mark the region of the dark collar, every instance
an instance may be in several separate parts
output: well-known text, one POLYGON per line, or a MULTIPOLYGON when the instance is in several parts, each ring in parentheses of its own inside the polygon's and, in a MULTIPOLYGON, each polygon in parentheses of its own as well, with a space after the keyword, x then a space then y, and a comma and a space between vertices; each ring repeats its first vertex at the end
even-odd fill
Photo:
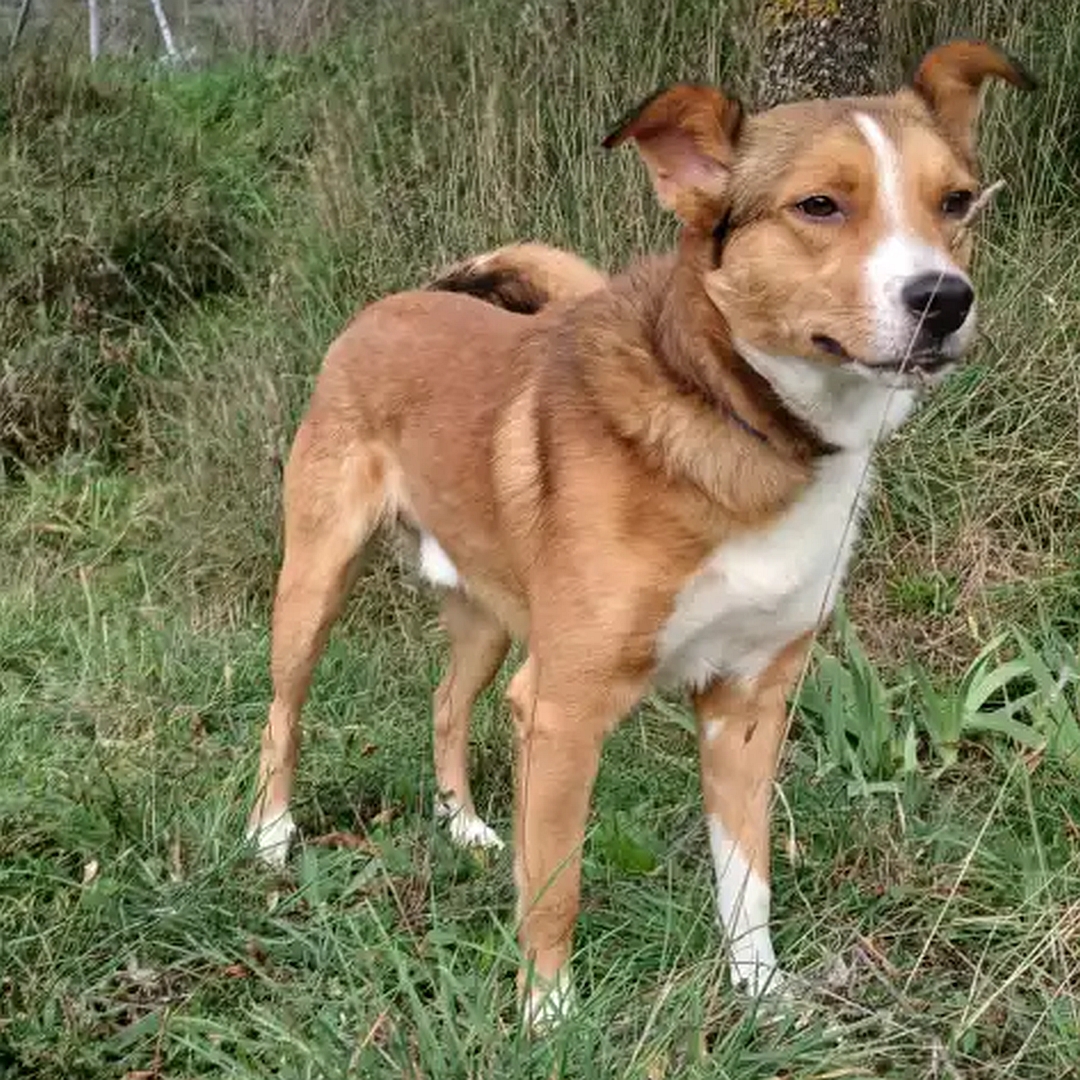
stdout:
MULTIPOLYGON (((830 442, 809 422, 792 410, 783 400, 772 383, 740 354, 733 349, 733 353, 737 357, 742 378, 747 389, 793 442, 799 455, 813 459, 837 453, 841 448, 830 442)), ((747 423, 744 419, 732 413, 733 418, 743 427, 770 445, 774 445, 773 441, 747 423)))
POLYGON ((771 445, 770 440, 766 434, 748 421, 741 415, 726 401, 718 401, 716 406, 740 428, 764 444, 771 445))
POLYGON ((713 247, 712 258, 713 267, 717 268, 721 265, 724 247, 732 229, 731 211, 729 208, 712 230, 713 247))
MULTIPOLYGON (((719 267, 721 263, 725 244, 732 229, 732 215, 730 207, 712 230, 713 249, 712 254, 713 269, 719 267)), ((770 446, 770 440, 767 435, 744 418, 729 402, 716 400, 715 404, 717 408, 730 418, 735 424, 761 442, 770 446)))

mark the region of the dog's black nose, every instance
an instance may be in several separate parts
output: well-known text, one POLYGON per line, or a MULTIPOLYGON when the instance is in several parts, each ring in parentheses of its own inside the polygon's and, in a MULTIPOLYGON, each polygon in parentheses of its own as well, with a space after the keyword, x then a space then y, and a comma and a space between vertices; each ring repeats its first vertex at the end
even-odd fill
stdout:
POLYGON ((913 277, 903 287, 902 298, 909 311, 918 319, 922 319, 922 329, 927 335, 940 340, 959 329, 967 317, 974 299, 973 289, 966 279, 958 275, 929 272, 913 277))

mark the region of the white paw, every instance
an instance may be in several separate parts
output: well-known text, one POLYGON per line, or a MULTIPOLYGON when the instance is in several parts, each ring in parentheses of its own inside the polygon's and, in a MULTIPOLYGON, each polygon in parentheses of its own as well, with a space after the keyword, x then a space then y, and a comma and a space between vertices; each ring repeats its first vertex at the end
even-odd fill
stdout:
POLYGON ((448 819, 451 839, 456 844, 463 847, 474 847, 501 850, 504 846, 502 839, 473 811, 460 805, 455 798, 439 799, 435 806, 436 818, 448 819))
POLYGON ((784 996, 788 979, 786 975, 774 962, 743 957, 733 957, 730 963, 730 971, 732 987, 755 999, 764 997, 773 998, 784 996))
POLYGON ((286 862, 291 841, 297 830, 290 811, 286 810, 267 822, 250 826, 247 835, 248 840, 255 839, 260 860, 274 869, 282 869, 286 862))
POLYGON ((550 986, 532 986, 523 1004, 523 1020, 527 1030, 533 1033, 550 1032, 574 1013, 576 1002, 569 971, 563 971, 550 986))

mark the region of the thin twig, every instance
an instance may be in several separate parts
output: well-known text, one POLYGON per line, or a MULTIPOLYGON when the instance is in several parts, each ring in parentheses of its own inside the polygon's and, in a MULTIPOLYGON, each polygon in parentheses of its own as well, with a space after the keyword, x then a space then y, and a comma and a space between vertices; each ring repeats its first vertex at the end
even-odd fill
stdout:
MULTIPOLYGON (((907 977, 903 987, 903 995, 907 995, 913 981, 921 967, 953 902, 976 854, 980 850, 982 841, 1002 802, 1018 763, 1022 759, 1017 758, 1013 762, 973 843, 966 854, 948 894, 929 933, 925 939, 919 954, 907 977)), ((975 1020, 985 1011, 986 1005, 975 1014, 975 1020)))
POLYGON ((774 780, 773 789, 774 795, 780 802, 784 810, 787 823, 787 837, 786 852, 790 866, 797 866, 799 861, 799 853, 794 815, 784 792, 779 783, 774 780))
POLYGON ((160 0, 150 0, 160 32, 162 36, 167 55, 174 62, 179 56, 163 7, 160 0))
POLYGON ((958 238, 968 231, 977 217, 996 195, 1007 187, 1005 179, 999 179, 987 187, 972 203, 959 225, 959 232, 953 242, 954 247, 958 242, 958 238))
POLYGON ((31 0, 22 0, 21 4, 13 30, 9 45, 9 54, 13 53, 15 49, 24 27, 30 6, 31 0))
MULTIPOLYGON (((832 592, 849 532, 855 521, 862 503, 863 491, 869 474, 873 452, 868 456, 858 483, 856 494, 843 527, 830 575, 828 586, 823 596, 814 630, 811 635, 811 646, 806 651, 801 670, 792 694, 786 720, 784 737, 781 746, 785 744, 793 722, 796 704, 799 699, 811 662, 812 647, 817 641, 826 616, 826 602, 832 592)), ((1003 179, 998 179, 983 190, 973 202, 960 222, 950 247, 956 247, 971 228, 976 218, 997 194, 1007 186, 1003 179)), ((907 350, 898 370, 905 371, 925 318, 924 311, 911 335, 907 350)), ((879 442, 898 386, 893 385, 886 398, 874 446, 879 442)), ((774 782, 774 794, 781 790, 778 782, 774 782)), ((943 269, 939 275, 938 284, 945 273, 943 269)))

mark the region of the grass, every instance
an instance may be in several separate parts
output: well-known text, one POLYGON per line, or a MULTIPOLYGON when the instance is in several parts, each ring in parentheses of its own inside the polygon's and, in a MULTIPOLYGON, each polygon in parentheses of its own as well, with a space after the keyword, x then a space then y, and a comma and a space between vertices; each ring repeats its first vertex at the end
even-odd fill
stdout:
MULTIPOLYGON (((585 849, 586 903, 577 940, 582 1012, 549 1042, 525 1042, 514 1027, 510 860, 457 853, 431 820, 429 697, 443 654, 430 599, 377 559, 333 640, 312 692, 295 810, 308 840, 280 879, 256 869, 240 842, 268 694, 266 604, 276 562, 279 464, 323 349, 354 306, 463 254, 527 234, 567 245, 611 266, 672 236, 630 157, 604 158, 595 144, 627 105, 669 78, 739 79, 727 18, 713 3, 512 4, 505 0, 365 4, 339 39, 300 55, 223 60, 202 70, 169 72, 115 63, 90 73, 65 56, 38 53, 0 74, 0 349, 0 1077, 510 1076, 1036 1078, 1075 1076, 1080 1053, 1080 788, 1077 783, 1080 589, 1080 325, 1076 181, 1080 6, 894 5, 887 40, 897 69, 927 41, 969 27, 1003 41, 1043 78, 1039 97, 993 93, 985 130, 989 175, 1010 181, 987 225, 978 262, 986 339, 971 363, 890 446, 844 621, 822 648, 801 699, 777 814, 776 937, 784 963, 819 987, 795 1015, 759 1018, 725 988, 687 710, 677 699, 651 699, 610 739, 585 849), (312 842, 337 832, 364 838, 360 850, 312 842)), ((508 718, 493 690, 475 723, 475 776, 481 810, 506 834, 511 800, 508 718)))

